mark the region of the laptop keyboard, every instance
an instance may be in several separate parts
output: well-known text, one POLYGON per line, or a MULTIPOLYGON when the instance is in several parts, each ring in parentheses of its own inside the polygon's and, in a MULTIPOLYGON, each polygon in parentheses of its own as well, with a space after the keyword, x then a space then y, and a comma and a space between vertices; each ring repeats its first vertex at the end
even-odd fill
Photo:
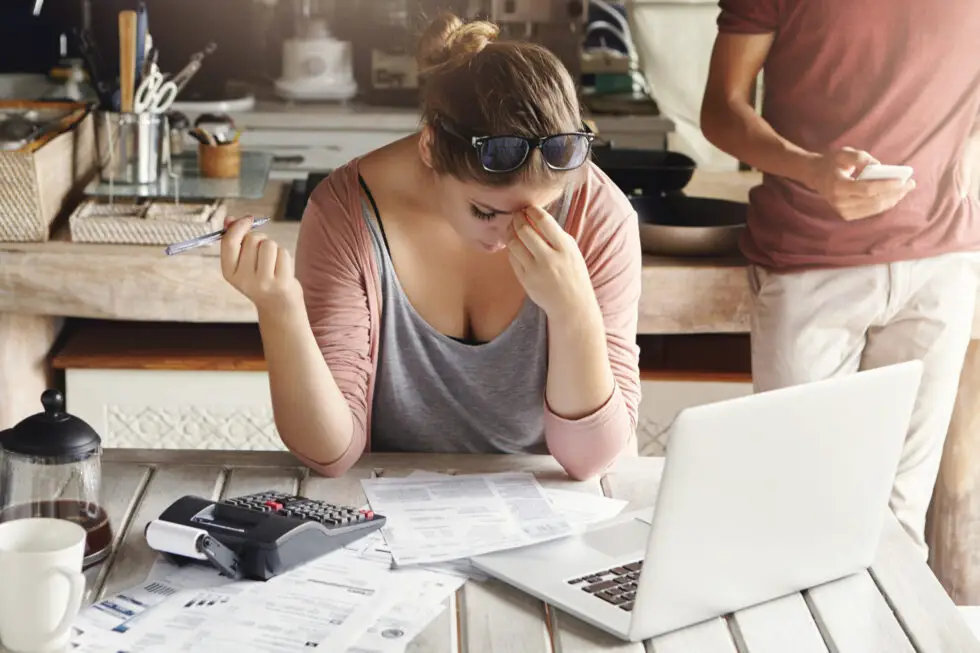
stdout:
POLYGON ((571 585, 580 585, 582 590, 625 611, 631 611, 634 604, 636 590, 643 561, 637 561, 566 581, 571 585))

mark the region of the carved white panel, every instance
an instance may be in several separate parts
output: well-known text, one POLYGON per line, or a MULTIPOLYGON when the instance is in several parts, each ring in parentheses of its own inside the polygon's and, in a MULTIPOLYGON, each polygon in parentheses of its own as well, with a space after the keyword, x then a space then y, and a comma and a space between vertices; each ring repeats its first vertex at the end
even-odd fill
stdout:
MULTIPOLYGON (((284 450, 273 421, 267 374, 263 372, 215 371, 101 370, 66 370, 66 403, 69 411, 91 424, 101 436, 105 447, 122 448, 251 450, 284 450)), ((751 383, 653 380, 643 382, 637 432, 639 454, 647 456, 663 456, 666 452, 668 431, 677 413, 683 408, 748 394, 752 392, 751 383)))
POLYGON ((106 405, 108 429, 104 440, 107 446, 125 448, 258 450, 284 450, 275 427, 271 407, 214 407, 187 404, 169 407, 106 405))
POLYGON ((104 447, 117 448, 256 450, 284 450, 274 423, 267 374, 263 372, 232 371, 162 370, 66 370, 66 396, 67 410, 89 423, 101 435, 104 447))
POLYGON ((637 429, 638 450, 640 455, 661 457, 665 455, 667 430, 670 424, 660 422, 657 418, 644 415, 641 408, 641 412, 638 418, 637 429))
POLYGON ((642 384, 642 398, 639 409, 637 429, 638 450, 641 456, 664 456, 667 450, 669 430, 678 413, 685 408, 751 394, 753 385, 747 382, 734 382, 654 380, 644 380, 642 384))

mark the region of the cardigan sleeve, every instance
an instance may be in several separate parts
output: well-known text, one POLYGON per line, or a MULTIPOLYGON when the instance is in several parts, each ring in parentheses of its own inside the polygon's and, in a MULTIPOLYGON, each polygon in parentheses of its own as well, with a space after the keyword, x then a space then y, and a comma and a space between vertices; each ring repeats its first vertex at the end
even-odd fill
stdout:
POLYGON ((327 476, 340 476, 355 463, 364 451, 367 439, 368 387, 374 367, 371 355, 370 314, 366 277, 360 260, 357 216, 352 216, 349 207, 357 203, 351 197, 352 190, 344 186, 342 174, 322 182, 313 193, 302 217, 296 251, 295 273, 302 287, 306 309, 314 336, 328 368, 351 410, 353 428, 349 447, 338 459, 330 461, 314 460, 284 440, 284 444, 306 465, 327 476))
POLYGON ((642 266, 637 215, 628 201, 602 173, 591 173, 587 188, 588 196, 578 209, 582 214, 570 230, 577 240, 590 274, 595 295, 603 317, 609 362, 615 383, 612 393, 605 403, 590 415, 577 419, 566 419, 554 413, 545 403, 545 433, 549 451, 572 476, 586 479, 602 471, 619 456, 635 434, 640 397, 639 348, 636 342, 642 266))

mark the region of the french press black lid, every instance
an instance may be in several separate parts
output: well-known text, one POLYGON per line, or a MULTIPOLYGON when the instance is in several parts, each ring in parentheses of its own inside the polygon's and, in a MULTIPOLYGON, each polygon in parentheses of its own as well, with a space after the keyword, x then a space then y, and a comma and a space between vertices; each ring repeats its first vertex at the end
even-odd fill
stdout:
POLYGON ((101 450, 101 438, 91 426, 83 420, 64 411, 64 396, 59 390, 49 389, 42 392, 41 401, 45 411, 26 418, 11 428, 0 433, 0 447, 8 452, 40 459, 39 462, 50 464, 62 464, 85 459, 101 450))

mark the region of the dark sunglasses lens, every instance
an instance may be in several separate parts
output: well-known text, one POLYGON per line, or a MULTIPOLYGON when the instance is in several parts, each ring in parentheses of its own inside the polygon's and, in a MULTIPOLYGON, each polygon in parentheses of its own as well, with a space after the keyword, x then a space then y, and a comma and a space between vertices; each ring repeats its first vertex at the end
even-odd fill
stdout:
POLYGON ((554 136, 545 140, 542 146, 542 155, 547 163, 553 167, 562 170, 569 170, 581 166, 587 159, 590 147, 589 139, 583 135, 570 134, 554 136))
POLYGON ((489 171, 504 172, 516 169, 524 162, 529 150, 529 144, 521 138, 507 137, 494 137, 486 140, 481 150, 481 164, 489 171))

